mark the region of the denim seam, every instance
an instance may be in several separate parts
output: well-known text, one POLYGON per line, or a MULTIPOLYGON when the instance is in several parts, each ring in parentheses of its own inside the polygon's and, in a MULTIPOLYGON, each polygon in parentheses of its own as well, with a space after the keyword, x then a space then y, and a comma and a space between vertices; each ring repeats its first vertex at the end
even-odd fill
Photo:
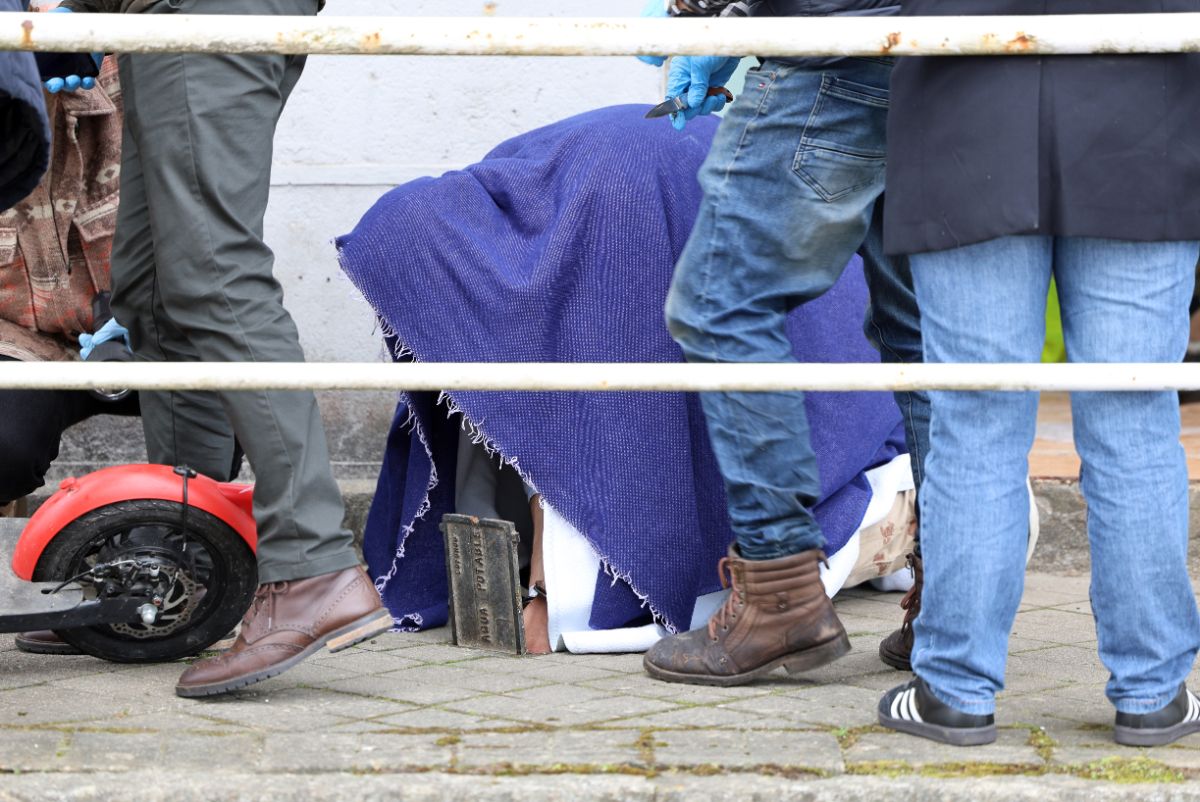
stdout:
POLYGON ((933 695, 941 702, 961 712, 976 714, 994 714, 994 697, 989 701, 971 701, 963 699, 936 688, 927 682, 926 685, 933 695))
POLYGON ((808 132, 818 118, 828 98, 833 96, 830 91, 833 81, 827 73, 821 75, 821 85, 817 94, 817 98, 801 133, 801 138, 793 161, 792 172, 802 181, 811 188, 827 203, 831 203, 860 190, 873 183, 876 179, 869 179, 835 193, 828 190, 805 169, 804 160, 805 153, 815 150, 821 150, 867 161, 875 161, 886 164, 886 157, 867 156, 842 149, 815 144, 808 136, 808 132))
POLYGON ((1172 701, 1178 691, 1164 695, 1152 697, 1141 697, 1121 700, 1112 702, 1119 712, 1135 714, 1140 714, 1160 710, 1172 701), (1137 708, 1132 710, 1121 710, 1122 704, 1137 708))
POLYGON ((846 80, 834 79, 830 84, 828 94, 833 97, 838 97, 849 101, 886 109, 889 105, 889 101, 886 95, 886 90, 879 90, 885 92, 885 97, 879 97, 866 92, 856 90, 851 86, 861 86, 871 88, 866 85, 846 80))
MULTIPOLYGON (((774 88, 776 80, 776 73, 771 73, 762 96, 757 105, 754 114, 744 127, 739 137, 738 143, 725 166, 724 173, 720 186, 720 194, 714 205, 714 209, 724 209, 727 197, 727 190, 734 167, 739 158, 751 131, 763 113, 763 109, 774 88)), ((709 247, 704 267, 700 299, 707 311, 710 307, 714 297, 710 293, 711 280, 715 250, 709 247)), ((724 361, 717 343, 711 332, 706 332, 709 340, 710 352, 714 354, 718 362, 724 361)), ((718 218, 714 222, 712 236, 716 237, 723 221, 718 218)))

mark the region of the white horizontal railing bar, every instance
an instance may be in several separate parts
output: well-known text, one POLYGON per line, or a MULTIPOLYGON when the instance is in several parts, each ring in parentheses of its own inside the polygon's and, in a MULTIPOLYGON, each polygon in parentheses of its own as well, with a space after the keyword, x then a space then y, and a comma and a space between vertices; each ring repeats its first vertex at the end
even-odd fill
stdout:
POLYGON ((633 55, 664 54, 788 56, 815 55, 984 55, 1191 52, 1200 51, 1200 13, 949 17, 799 17, 760 19, 706 19, 455 17, 322 17, 110 14, 28 14, 0 13, 0 50, 160 52, 440 55, 633 55))
POLYGON ((531 363, 116 363, 0 362, 0 389, 69 389, 124 388, 142 390, 412 390, 681 391, 873 391, 929 389, 960 390, 1104 390, 1131 391, 1200 389, 1200 363, 1164 364, 825 364, 531 363))

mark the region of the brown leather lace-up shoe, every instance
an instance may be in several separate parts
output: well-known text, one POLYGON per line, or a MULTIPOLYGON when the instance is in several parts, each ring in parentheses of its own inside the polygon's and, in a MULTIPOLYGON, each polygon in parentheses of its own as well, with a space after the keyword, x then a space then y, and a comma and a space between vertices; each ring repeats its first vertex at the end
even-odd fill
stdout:
POLYGON ((825 556, 816 549, 773 560, 744 560, 733 547, 719 565, 723 585, 732 584, 733 590, 723 607, 713 614, 706 627, 663 638, 646 653, 643 666, 649 675, 664 681, 726 686, 745 683, 782 666, 790 673, 806 671, 831 662, 851 650, 848 637, 825 592, 818 570, 825 556))
POLYGON ((64 641, 52 631, 46 630, 40 630, 17 634, 15 638, 15 644, 18 650, 27 653, 49 655, 78 655, 83 654, 80 650, 64 641))
POLYGON ((370 579, 360 566, 310 578, 265 584, 258 588, 252 605, 243 620, 239 636, 231 649, 215 657, 199 661, 186 670, 177 682, 176 693, 187 698, 225 693, 280 674, 324 647, 336 652, 387 631, 393 623, 370 579))
POLYGON ((919 614, 923 581, 923 566, 921 557, 910 553, 908 562, 914 577, 914 584, 901 600, 900 605, 905 612, 901 627, 889 635, 880 643, 879 652, 882 661, 893 668, 904 671, 911 671, 911 656, 914 640, 913 624, 919 614))

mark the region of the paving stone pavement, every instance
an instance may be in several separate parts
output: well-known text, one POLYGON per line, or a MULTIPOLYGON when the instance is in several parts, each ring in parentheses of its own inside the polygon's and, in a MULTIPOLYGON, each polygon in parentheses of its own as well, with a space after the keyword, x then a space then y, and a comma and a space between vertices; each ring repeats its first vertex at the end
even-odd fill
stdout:
POLYGON ((446 631, 392 633, 338 655, 321 654, 278 678, 229 696, 200 701, 175 698, 172 687, 182 664, 135 666, 106 663, 87 657, 42 657, 17 652, 10 636, 0 636, 0 800, 49 799, 384 799, 491 798, 610 799, 739 798, 786 799, 932 798, 947 799, 1117 799, 1130 792, 1156 799, 1200 799, 1200 734, 1165 749, 1118 748, 1111 740, 1112 711, 1103 694, 1106 673, 1098 660, 1085 577, 1030 574, 1011 643, 1007 689, 998 703, 999 742, 972 750, 948 747, 882 730, 874 724, 878 695, 906 677, 880 664, 876 645, 899 622, 898 595, 856 590, 842 594, 836 604, 855 649, 841 661, 803 676, 778 675, 748 686, 724 689, 659 683, 643 675, 640 655, 554 655, 518 658, 449 646, 446 631))

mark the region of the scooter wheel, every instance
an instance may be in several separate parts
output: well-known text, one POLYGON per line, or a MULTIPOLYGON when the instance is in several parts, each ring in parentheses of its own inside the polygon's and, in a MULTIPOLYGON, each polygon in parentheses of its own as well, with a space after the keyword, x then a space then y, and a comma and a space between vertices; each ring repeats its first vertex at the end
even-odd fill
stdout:
POLYGON ((256 556, 238 533, 217 517, 196 508, 161 499, 142 499, 119 502, 92 511, 69 523, 47 545, 35 569, 34 581, 62 581, 82 574, 98 564, 134 560, 151 560, 172 578, 154 623, 133 622, 56 631, 59 636, 85 653, 113 662, 134 663, 169 661, 193 655, 212 645, 235 627, 251 603, 257 584, 256 556))

